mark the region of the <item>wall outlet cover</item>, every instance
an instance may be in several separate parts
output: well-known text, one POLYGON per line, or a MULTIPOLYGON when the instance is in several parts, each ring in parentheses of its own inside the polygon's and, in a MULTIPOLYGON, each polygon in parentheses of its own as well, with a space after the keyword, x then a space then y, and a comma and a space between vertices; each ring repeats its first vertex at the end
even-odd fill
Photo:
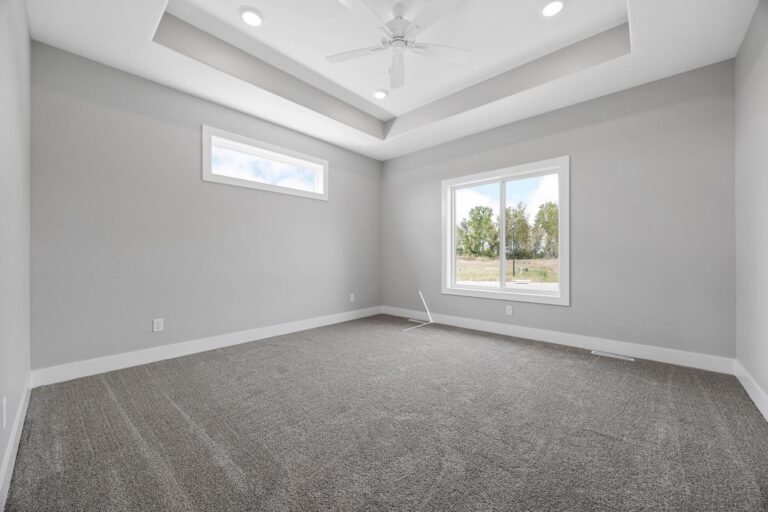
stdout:
POLYGON ((162 318, 155 318, 157 319, 153 319, 153 332, 160 332, 164 330, 164 319, 162 318))
POLYGON ((505 311, 505 315, 508 316, 513 316, 514 312, 513 306, 507 305, 505 311))

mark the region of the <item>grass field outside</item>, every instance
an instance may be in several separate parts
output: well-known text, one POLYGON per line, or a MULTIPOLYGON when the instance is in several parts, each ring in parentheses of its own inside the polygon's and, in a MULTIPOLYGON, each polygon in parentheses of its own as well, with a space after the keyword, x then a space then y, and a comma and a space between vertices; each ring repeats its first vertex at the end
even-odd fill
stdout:
MULTIPOLYGON (((524 259, 515 261, 515 276, 512 275, 512 260, 507 260, 505 265, 506 281, 510 283, 516 280, 528 280, 532 283, 559 283, 559 270, 558 259, 524 259)), ((493 282, 498 282, 500 278, 500 269, 499 260, 490 258, 456 256, 456 282, 476 282, 480 283, 493 282)))

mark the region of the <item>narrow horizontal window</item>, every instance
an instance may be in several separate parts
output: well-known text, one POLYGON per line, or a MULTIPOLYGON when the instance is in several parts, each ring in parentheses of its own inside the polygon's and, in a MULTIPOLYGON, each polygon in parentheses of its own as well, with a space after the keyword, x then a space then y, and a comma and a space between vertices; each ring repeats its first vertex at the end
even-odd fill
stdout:
POLYGON ((203 179, 207 181, 319 199, 327 199, 328 163, 322 160, 242 136, 203 126, 204 160, 203 165, 203 179))
POLYGON ((569 305, 569 237, 568 204, 569 159, 565 157, 443 181, 444 230, 443 235, 443 292, 448 294, 562 305, 569 305))

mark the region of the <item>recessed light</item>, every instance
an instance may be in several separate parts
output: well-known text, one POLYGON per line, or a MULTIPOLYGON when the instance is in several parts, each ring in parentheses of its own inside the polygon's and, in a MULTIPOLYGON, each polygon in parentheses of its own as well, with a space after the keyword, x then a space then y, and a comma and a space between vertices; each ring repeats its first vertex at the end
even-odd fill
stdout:
POLYGON ((556 15, 561 12, 564 6, 563 1, 557 0, 558 1, 553 1, 546 4, 542 11, 543 16, 547 17, 551 17, 556 15))
POLYGON ((252 26, 259 26, 263 24, 263 19, 260 13, 255 8, 248 6, 244 6, 240 8, 240 15, 242 19, 247 25, 252 26))
POLYGON ((388 95, 388 91, 387 91, 383 89, 378 89, 373 92, 374 99, 375 98, 381 100, 385 99, 388 95))

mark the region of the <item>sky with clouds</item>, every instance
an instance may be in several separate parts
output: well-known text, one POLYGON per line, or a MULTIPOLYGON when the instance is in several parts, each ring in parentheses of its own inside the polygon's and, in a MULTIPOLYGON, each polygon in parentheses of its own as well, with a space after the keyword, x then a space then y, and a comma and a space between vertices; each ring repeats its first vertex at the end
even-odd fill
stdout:
MULTIPOLYGON (((510 181, 506 183, 506 201, 508 207, 513 207, 522 201, 527 207, 529 222, 533 223, 535 216, 541 205, 547 202, 553 202, 558 203, 558 174, 552 174, 510 181)), ((468 218, 470 209, 477 206, 484 206, 492 208, 495 217, 499 216, 499 202, 500 188, 497 182, 473 187, 464 188, 456 190, 456 207, 457 221, 468 218)))
POLYGON ((313 192, 317 192, 317 175, 314 169, 308 169, 289 164, 261 158, 219 146, 212 145, 212 169, 214 174, 300 190, 313 192))

